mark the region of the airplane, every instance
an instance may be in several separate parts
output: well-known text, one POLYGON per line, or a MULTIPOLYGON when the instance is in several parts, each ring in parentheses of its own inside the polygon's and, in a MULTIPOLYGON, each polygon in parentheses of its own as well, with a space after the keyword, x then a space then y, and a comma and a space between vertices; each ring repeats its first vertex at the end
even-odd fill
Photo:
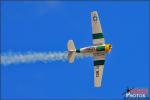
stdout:
POLYGON ((73 63, 76 55, 79 54, 91 54, 93 55, 94 69, 94 86, 97 87, 101 87, 102 77, 104 68, 105 58, 105 54, 110 52, 112 48, 112 45, 110 44, 105 44, 105 41, 101 26, 99 18, 98 13, 97 11, 93 11, 92 13, 91 11, 91 15, 92 31, 93 45, 91 46, 86 47, 78 49, 76 49, 74 44, 73 40, 69 40, 67 45, 68 53, 68 59, 70 63, 73 63))

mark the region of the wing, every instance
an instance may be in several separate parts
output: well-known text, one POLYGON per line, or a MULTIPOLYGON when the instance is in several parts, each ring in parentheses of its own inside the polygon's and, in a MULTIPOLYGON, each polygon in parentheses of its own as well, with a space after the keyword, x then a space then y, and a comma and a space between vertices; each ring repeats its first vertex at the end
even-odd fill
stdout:
POLYGON ((95 87, 100 87, 101 85, 103 72, 105 59, 105 55, 101 55, 97 53, 95 53, 94 55, 93 53, 94 61, 94 83, 95 87))
POLYGON ((93 45, 101 45, 105 43, 104 36, 103 35, 101 26, 99 18, 97 11, 93 11, 92 13, 91 11, 91 17, 92 27, 92 31, 93 35, 92 33, 93 37, 93 45))

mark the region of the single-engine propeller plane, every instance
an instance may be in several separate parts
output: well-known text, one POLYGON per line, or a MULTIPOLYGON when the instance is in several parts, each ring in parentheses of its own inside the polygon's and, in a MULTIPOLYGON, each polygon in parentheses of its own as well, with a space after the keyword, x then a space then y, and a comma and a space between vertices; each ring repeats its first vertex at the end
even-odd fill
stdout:
POLYGON ((78 49, 75 48, 73 40, 69 40, 67 45, 68 53, 68 59, 70 63, 73 63, 74 61, 74 59, 77 53, 86 54, 84 55, 88 54, 92 54, 93 55, 94 65, 94 86, 96 87, 100 87, 101 85, 102 78, 104 66, 105 58, 105 54, 111 51, 112 47, 112 45, 110 44, 105 44, 104 36, 103 35, 101 26, 99 18, 97 11, 94 11, 92 12, 91 13, 92 30, 92 34, 93 42, 93 46, 86 47, 78 49))

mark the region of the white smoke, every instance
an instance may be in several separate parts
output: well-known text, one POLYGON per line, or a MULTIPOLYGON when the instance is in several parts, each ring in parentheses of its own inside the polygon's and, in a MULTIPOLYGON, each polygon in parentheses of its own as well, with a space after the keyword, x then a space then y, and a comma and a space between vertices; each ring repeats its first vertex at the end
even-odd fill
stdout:
MULTIPOLYGON (((64 52, 35 52, 19 53, 11 53, 13 52, 6 53, 1 55, 1 64, 4 65, 16 64, 23 63, 29 63, 40 62, 44 62, 59 61, 66 61, 67 59, 67 53, 66 51, 64 52)), ((88 55, 76 54, 76 58, 82 58, 91 56, 92 55, 88 55)))

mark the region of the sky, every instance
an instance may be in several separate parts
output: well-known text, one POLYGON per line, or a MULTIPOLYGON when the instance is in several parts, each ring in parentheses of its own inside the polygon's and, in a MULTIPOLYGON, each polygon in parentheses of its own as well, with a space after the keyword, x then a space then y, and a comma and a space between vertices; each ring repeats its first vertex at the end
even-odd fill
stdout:
POLYGON ((127 87, 142 88, 148 88, 149 84, 149 41, 149 23, 148 2, 139 2, 125 1, 119 2, 115 1, 109 2, 102 2, 94 1, 96 2, 71 1, 73 2, 66 1, 62 2, 58 1, 44 2, 20 2, 14 1, 16 2, 1 2, 1 36, 2 46, 1 50, 2 54, 10 51, 15 53, 17 52, 24 53, 30 51, 37 52, 62 51, 66 51, 66 47, 68 39, 73 39, 76 47, 79 48, 92 45, 92 39, 91 18, 90 13, 93 11, 98 11, 106 43, 111 43, 113 47, 111 53, 107 54, 104 69, 102 83, 102 87, 98 88, 94 88, 94 70, 92 57, 81 59, 76 59, 73 64, 68 63, 68 61, 56 61, 44 63, 42 62, 14 64, 6 66, 1 65, 1 93, 2 99, 123 99, 123 93, 127 87))

